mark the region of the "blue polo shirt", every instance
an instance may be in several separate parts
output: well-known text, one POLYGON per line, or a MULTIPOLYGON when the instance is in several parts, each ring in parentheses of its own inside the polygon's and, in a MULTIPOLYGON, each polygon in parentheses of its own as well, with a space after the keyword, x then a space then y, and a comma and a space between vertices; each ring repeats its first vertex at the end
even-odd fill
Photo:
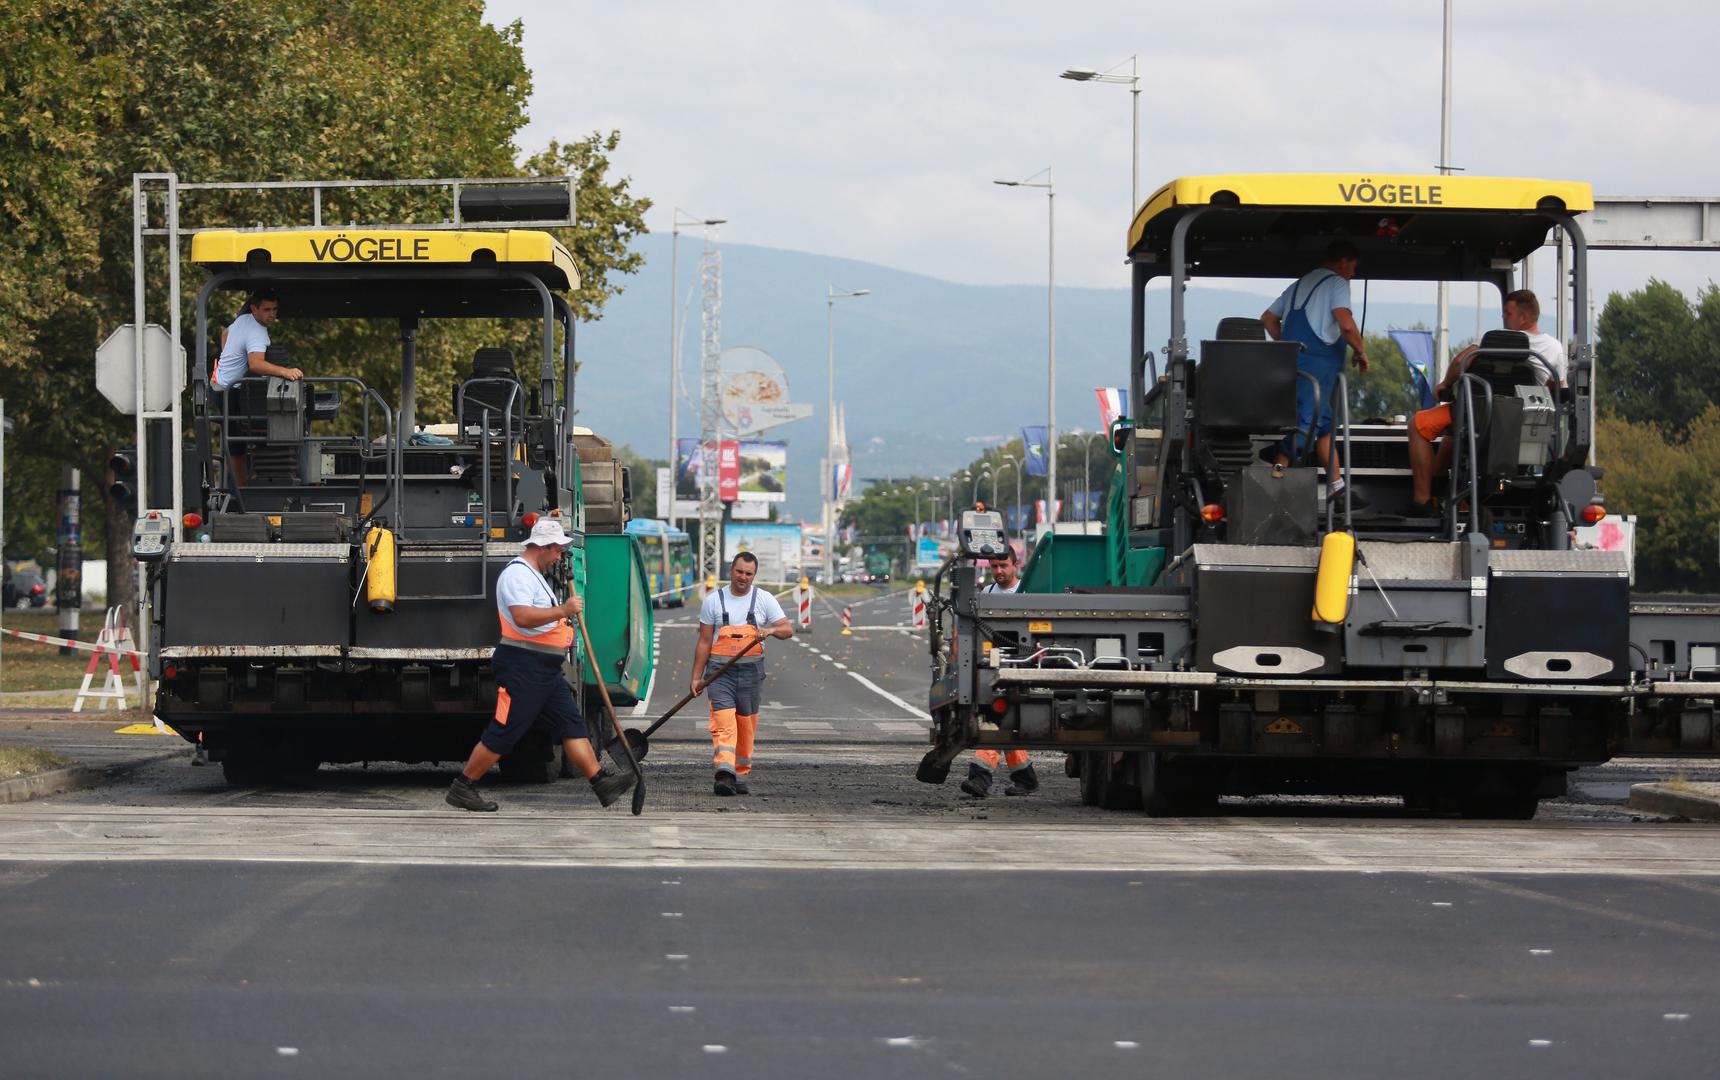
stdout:
POLYGON ((240 315, 229 327, 227 341, 220 354, 215 375, 215 389, 226 390, 249 373, 249 354, 254 353, 265 353, 271 342, 269 332, 247 311, 240 315))

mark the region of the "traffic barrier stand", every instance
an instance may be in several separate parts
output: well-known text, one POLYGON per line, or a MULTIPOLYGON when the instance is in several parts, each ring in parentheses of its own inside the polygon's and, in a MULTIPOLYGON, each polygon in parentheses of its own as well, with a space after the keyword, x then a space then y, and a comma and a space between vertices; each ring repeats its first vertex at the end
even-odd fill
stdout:
POLYGON ((122 711, 130 708, 119 664, 122 655, 128 659, 140 706, 147 704, 147 692, 137 650, 128 627, 120 624, 117 607, 109 609, 98 637, 73 707, 73 712, 82 712, 86 699, 97 702, 97 709, 115 708, 122 711), (92 689, 91 683, 104 659, 107 670, 101 689, 92 689))
POLYGON ((841 613, 843 626, 841 634, 845 636, 851 636, 852 632, 851 628, 852 622, 852 605, 845 605, 841 613))
POLYGON ((808 578, 802 577, 797 586, 796 591, 799 626, 803 632, 810 633, 812 625, 812 604, 813 590, 808 578))
POLYGON ((911 604, 912 626, 916 629, 922 629, 926 627, 926 611, 925 588, 924 581, 919 581, 911 592, 911 604))

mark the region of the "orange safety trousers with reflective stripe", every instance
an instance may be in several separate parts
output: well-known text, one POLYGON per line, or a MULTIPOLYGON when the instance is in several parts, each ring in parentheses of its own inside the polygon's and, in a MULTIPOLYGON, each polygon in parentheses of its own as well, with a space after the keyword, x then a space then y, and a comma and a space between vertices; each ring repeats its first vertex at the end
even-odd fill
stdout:
POLYGON ((1001 759, 1011 771, 1016 771, 1030 763, 1029 753, 1024 750, 1010 750, 1003 754, 991 749, 979 749, 974 752, 975 757, 986 769, 995 771, 1001 759))
POLYGON ((727 772, 740 777, 747 777, 752 770, 751 759, 754 750, 758 713, 741 715, 734 709, 717 709, 713 707, 710 711, 710 723, 709 728, 713 743, 713 769, 718 772, 727 772))

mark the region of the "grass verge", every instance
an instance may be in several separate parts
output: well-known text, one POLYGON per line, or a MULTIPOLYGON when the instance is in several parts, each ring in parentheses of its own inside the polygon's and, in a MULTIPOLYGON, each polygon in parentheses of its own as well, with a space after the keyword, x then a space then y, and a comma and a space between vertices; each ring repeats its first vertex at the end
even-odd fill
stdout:
POLYGON ((71 760, 49 751, 37 748, 0 746, 0 781, 59 768, 72 764, 71 760))

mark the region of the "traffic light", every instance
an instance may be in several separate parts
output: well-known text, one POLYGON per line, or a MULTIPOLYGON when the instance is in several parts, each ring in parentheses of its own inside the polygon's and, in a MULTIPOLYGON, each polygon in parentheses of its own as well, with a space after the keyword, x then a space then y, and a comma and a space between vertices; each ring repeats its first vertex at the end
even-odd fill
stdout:
POLYGON ((108 490, 114 502, 129 509, 135 509, 137 504, 137 453, 134 445, 117 449, 111 456, 108 463, 111 479, 108 490))

